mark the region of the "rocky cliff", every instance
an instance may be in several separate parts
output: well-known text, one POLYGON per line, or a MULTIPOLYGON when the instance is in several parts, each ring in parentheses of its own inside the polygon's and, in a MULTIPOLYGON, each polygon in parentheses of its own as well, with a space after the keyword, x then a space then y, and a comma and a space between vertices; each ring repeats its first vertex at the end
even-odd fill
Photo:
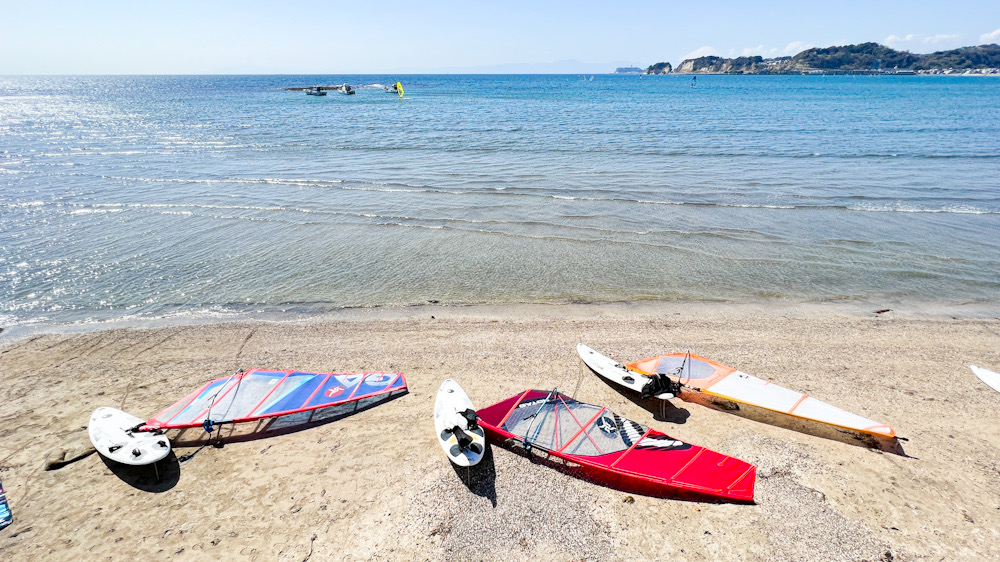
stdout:
POLYGON ((736 74, 748 73, 753 74, 762 73, 775 65, 786 62, 788 57, 777 59, 764 59, 760 56, 746 57, 741 57, 730 59, 713 56, 707 56, 683 61, 676 72, 681 73, 710 73, 717 74, 721 73, 736 74))

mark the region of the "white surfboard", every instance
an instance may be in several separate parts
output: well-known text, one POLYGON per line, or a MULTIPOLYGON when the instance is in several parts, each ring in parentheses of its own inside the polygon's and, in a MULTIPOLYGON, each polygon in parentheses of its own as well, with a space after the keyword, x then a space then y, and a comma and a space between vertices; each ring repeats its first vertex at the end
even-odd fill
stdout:
POLYGON ((435 429, 440 445, 450 460, 458 466, 468 467, 477 464, 482 458, 485 452, 486 441, 484 430, 474 422, 470 422, 469 418, 475 414, 475 407, 459 384, 451 379, 446 379, 439 389, 435 403, 434 418, 435 429))
POLYGON ((101 407, 94 411, 89 422, 88 431, 91 442, 101 455, 117 462, 130 465, 145 465, 154 463, 166 457, 172 448, 166 435, 155 432, 129 431, 145 421, 135 416, 111 407, 101 407))
POLYGON ((970 365, 970 368, 979 379, 996 391, 1000 392, 1000 373, 995 372, 984 368, 973 365, 970 365))
MULTIPOLYGON (((645 385, 650 381, 650 377, 628 370, 621 364, 580 343, 577 347, 578 354, 587 366, 598 375, 612 382, 640 393, 645 385)), ((664 400, 668 400, 676 397, 671 393, 661 393, 655 397, 664 400)))

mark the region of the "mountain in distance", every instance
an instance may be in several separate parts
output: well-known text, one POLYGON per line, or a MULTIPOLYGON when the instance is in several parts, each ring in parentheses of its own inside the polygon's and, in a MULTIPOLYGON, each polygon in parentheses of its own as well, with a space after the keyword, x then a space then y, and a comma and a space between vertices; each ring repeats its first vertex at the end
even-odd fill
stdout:
MULTIPOLYGON (((947 73, 973 71, 1000 73, 1000 45, 992 44, 968 47, 926 54, 916 54, 905 51, 900 51, 872 42, 859 44, 808 49, 790 57, 764 58, 760 56, 729 58, 710 56, 684 60, 673 72, 683 74, 762 74, 839 73, 947 73)), ((669 63, 658 63, 647 68, 645 74, 663 74, 663 67, 669 68, 669 63)))

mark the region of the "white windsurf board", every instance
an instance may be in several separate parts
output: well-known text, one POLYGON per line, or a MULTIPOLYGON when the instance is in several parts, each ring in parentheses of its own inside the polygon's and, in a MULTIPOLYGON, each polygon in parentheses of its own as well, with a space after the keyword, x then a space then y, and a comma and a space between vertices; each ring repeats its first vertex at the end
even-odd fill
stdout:
MULTIPOLYGON (((643 387, 650 381, 651 377, 626 369, 623 365, 599 353, 580 342, 577 347, 578 354, 587 366, 598 375, 614 383, 632 390, 641 394, 643 387)), ((655 397, 664 400, 668 400, 676 397, 671 393, 661 393, 655 397)))
POLYGON ((979 379, 996 391, 1000 392, 1000 373, 995 372, 984 368, 973 365, 970 365, 970 368, 979 379))
POLYGON ((88 431, 91 442, 102 456, 120 463, 137 466, 151 464, 163 459, 170 453, 171 447, 167 436, 156 432, 130 431, 145 421, 135 416, 111 407, 101 407, 94 411, 88 425, 88 431))
POLYGON ((477 464, 482 458, 485 452, 486 441, 484 430, 474 422, 470 422, 467 412, 475 413, 475 408, 467 395, 458 383, 451 379, 446 379, 439 389, 435 403, 434 416, 435 431, 442 448, 450 460, 458 466, 467 467, 477 464))

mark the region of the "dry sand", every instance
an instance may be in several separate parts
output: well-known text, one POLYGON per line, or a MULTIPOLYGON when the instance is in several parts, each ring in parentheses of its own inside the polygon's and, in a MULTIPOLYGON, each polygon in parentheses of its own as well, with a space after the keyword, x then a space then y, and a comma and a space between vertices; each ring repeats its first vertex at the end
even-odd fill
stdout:
POLYGON ((1000 319, 863 313, 833 306, 819 310, 713 305, 569 305, 348 311, 319 319, 289 322, 254 322, 40 335, 0 345, 0 472, 16 522, 0 532, 0 560, 307 559, 442 559, 903 560, 988 558, 1000 553, 1000 396, 976 380, 966 365, 1000 366, 1000 319), (447 377, 458 379, 478 407, 486 406, 530 387, 560 390, 681 438, 757 465, 756 505, 712 504, 635 496, 576 479, 496 446, 469 488, 468 475, 451 467, 436 442, 431 417, 437 386, 447 377), (249 367, 313 370, 404 371, 411 387, 408 395, 353 416, 296 433, 201 449, 188 463, 164 466, 159 484, 150 472, 112 471, 90 447, 85 428, 92 409, 108 404, 147 418, 206 380, 249 367), (580 340, 615 358, 630 360, 687 349, 897 428, 909 457, 887 454, 749 421, 694 405, 678 404, 689 415, 683 424, 660 421, 586 372, 574 352, 580 340), (53 471, 45 465, 86 455, 53 471))

